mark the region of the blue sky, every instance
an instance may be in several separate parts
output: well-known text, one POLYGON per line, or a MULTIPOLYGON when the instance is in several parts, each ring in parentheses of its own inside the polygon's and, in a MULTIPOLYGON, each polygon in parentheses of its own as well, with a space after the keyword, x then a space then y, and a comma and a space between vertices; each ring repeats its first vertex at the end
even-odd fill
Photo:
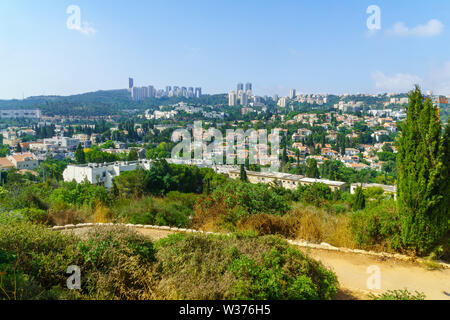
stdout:
POLYGON ((126 88, 128 75, 134 77, 136 85, 153 85, 161 89, 167 85, 201 86, 206 93, 223 93, 235 88, 238 82, 252 82, 256 93, 286 95, 291 87, 300 92, 356 93, 395 92, 408 90, 414 83, 443 94, 450 94, 450 0, 415 1, 409 0, 382 1, 376 0, 319 0, 315 1, 287 0, 270 1, 266 0, 150 0, 106 1, 8 0, 0 2, 0 99, 19 98, 44 94, 66 95, 98 90, 126 88), (381 30, 374 33, 369 32, 366 22, 370 15, 365 11, 370 4, 381 8, 381 30), (71 5, 79 6, 81 14, 81 27, 77 30, 67 29, 67 8, 71 5))

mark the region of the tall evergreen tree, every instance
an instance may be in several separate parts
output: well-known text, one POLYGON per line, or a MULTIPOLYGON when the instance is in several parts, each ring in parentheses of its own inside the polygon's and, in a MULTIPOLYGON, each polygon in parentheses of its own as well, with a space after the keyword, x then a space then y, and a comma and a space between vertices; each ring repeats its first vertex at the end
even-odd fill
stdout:
POLYGON ((355 197, 354 209, 359 210, 361 210, 365 208, 366 201, 365 196, 363 190, 361 186, 358 186, 356 190, 355 197))
POLYGON ((133 148, 132 148, 129 153, 127 157, 127 160, 130 161, 135 161, 139 160, 139 156, 137 150, 133 148))
POLYGON ((245 182, 249 181, 248 180, 245 168, 243 164, 240 167, 240 180, 245 182))
POLYGON ((317 165, 317 160, 312 158, 307 159, 307 163, 306 176, 310 178, 318 178, 320 174, 317 165))
POLYGON ((287 149, 286 145, 283 150, 282 158, 282 162, 283 164, 287 164, 288 160, 287 149))
POLYGON ((81 143, 79 143, 77 148, 75 152, 75 157, 76 161, 78 164, 82 164, 86 163, 86 157, 83 149, 81 143))
POLYGON ((407 117, 405 122, 400 125, 401 136, 398 141, 398 151, 397 164, 398 170, 397 193, 397 205, 401 221, 401 240, 405 247, 414 249, 417 253, 422 254, 429 252, 434 246, 438 244, 449 231, 449 207, 450 203, 449 182, 449 130, 448 125, 444 135, 442 135, 442 127, 440 123, 439 108, 433 105, 430 99, 425 100, 418 86, 409 94, 410 102, 407 108, 407 117))

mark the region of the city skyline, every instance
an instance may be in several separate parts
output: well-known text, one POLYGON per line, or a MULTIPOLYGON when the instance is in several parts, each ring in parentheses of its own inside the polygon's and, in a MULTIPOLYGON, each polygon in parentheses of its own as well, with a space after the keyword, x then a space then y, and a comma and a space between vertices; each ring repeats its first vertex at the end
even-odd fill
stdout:
POLYGON ((425 90, 432 90, 438 94, 450 95, 450 58, 446 55, 450 45, 446 14, 450 9, 448 1, 441 0, 409 6, 407 1, 361 1, 343 6, 328 0, 315 4, 289 0, 277 2, 198 1, 189 5, 180 1, 141 3, 94 3, 82 0, 75 4, 80 10, 81 25, 76 28, 69 28, 71 3, 66 1, 56 4, 50 1, 33 2, 27 1, 0 4, 0 67, 3 75, 0 79, 0 99, 6 99, 45 95, 69 95, 95 91, 127 88, 126 78, 131 75, 141 83, 149 83, 160 89, 172 83, 189 83, 209 94, 226 93, 236 88, 236 84, 240 79, 253 83, 252 91, 258 96, 273 95, 288 96, 292 87, 298 92, 341 94, 352 93, 408 92, 416 82, 425 90), (367 22, 371 15, 366 10, 371 5, 377 5, 381 12, 381 30, 368 30, 367 22), (240 8, 231 22, 223 13, 236 6, 240 8))
POLYGON ((134 78, 130 77, 128 79, 128 90, 130 94, 130 98, 134 100, 143 100, 147 98, 157 98, 167 96, 167 97, 178 96, 182 96, 188 98, 200 98, 202 95, 202 87, 195 87, 195 88, 191 86, 187 87, 183 86, 165 86, 165 89, 160 89, 156 88, 152 85, 142 86, 134 86, 134 78))

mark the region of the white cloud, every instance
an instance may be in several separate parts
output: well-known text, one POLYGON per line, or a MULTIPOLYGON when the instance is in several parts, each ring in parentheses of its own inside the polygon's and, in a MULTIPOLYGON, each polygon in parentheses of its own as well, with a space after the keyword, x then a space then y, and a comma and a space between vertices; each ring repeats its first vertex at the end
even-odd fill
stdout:
POLYGON ((446 61, 442 66, 437 66, 431 69, 425 78, 425 83, 428 88, 437 94, 448 95, 450 94, 450 61, 446 61))
POLYGON ((409 91, 413 88, 415 84, 420 84, 424 81, 420 77, 415 75, 403 73, 399 73, 392 75, 385 75, 382 71, 377 71, 370 74, 375 82, 375 87, 379 90, 385 92, 405 92, 409 91))
POLYGON ((413 28, 409 28, 402 22, 397 22, 389 32, 391 34, 399 36, 409 36, 430 37, 435 36, 440 34, 443 30, 444 26, 442 22, 436 19, 429 20, 425 25, 419 25, 413 28))
POLYGON ((450 61, 447 61, 442 64, 436 65, 428 70, 428 71, 423 78, 417 75, 403 73, 399 73, 392 75, 386 75, 380 71, 373 72, 371 75, 373 80, 374 80, 376 89, 381 92, 407 92, 413 89, 415 84, 419 84, 423 90, 432 90, 435 94, 446 95, 450 95, 450 61))

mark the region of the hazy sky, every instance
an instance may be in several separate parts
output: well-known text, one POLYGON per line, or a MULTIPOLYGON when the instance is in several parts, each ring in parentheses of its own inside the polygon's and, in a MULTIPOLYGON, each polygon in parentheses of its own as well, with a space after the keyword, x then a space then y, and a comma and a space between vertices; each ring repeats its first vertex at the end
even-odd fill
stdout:
POLYGON ((260 0, 130 0, 126 1, 114 0, 65 1, 57 0, 1 0, 0 5, 0 99, 19 98, 44 94, 66 95, 90 91, 125 88, 128 84, 128 76, 134 77, 136 86, 151 85, 162 88, 168 85, 201 86, 204 93, 223 93, 235 88, 238 82, 252 81, 255 93, 287 95, 291 86, 299 92, 319 92, 340 93, 406 91, 415 83, 444 94, 450 94, 450 0, 415 1, 411 0, 340 0, 280 0, 276 1, 260 0), (381 8, 381 30, 369 32, 366 22, 370 15, 365 12, 371 4, 381 8), (81 24, 69 29, 66 23, 70 16, 66 11, 73 4, 81 9, 81 24))

